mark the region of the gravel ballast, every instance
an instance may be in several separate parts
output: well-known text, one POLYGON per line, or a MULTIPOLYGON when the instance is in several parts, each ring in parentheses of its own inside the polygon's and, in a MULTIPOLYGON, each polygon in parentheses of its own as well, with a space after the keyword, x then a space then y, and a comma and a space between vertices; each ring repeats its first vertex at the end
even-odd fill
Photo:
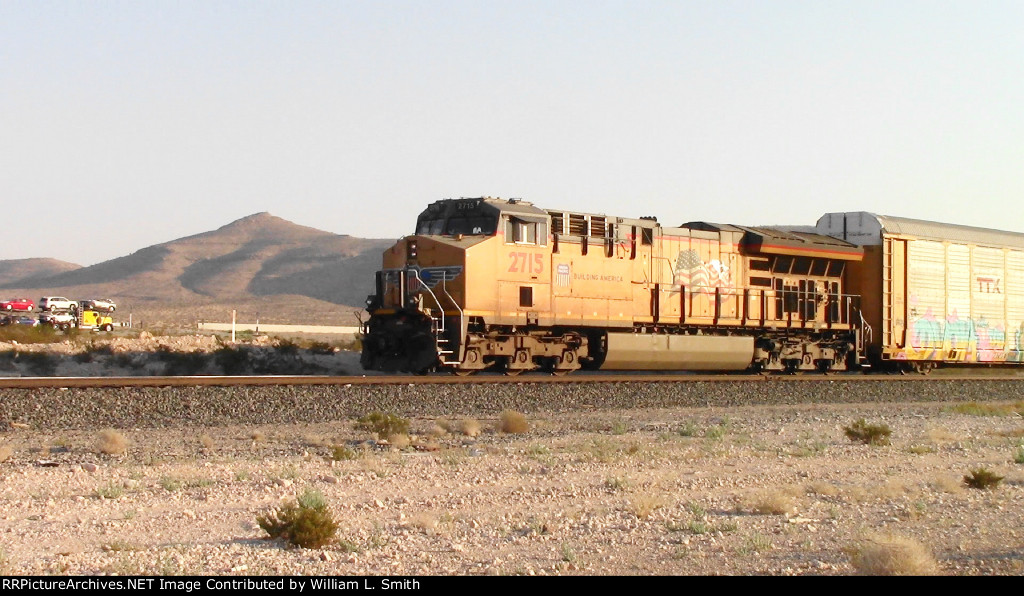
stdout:
POLYGON ((1024 394, 1024 380, 963 381, 957 380, 902 381, 898 379, 866 382, 835 380, 811 381, 748 381, 549 384, 545 383, 420 385, 277 386, 0 389, 0 420, 56 429, 119 428, 156 428, 197 425, 307 423, 350 419, 376 410, 408 416, 443 416, 455 413, 488 417, 504 410, 570 412, 597 409, 712 406, 723 407, 765 404, 815 404, 908 401, 981 401, 1012 398, 1024 394))

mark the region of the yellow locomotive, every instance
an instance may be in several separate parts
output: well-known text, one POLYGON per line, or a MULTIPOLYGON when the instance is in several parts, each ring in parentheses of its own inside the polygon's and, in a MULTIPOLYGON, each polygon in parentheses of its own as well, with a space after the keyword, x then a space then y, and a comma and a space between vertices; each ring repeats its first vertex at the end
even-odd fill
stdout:
POLYGON ((368 370, 422 372, 445 369, 462 375, 493 367, 510 375, 539 368, 560 375, 582 368, 621 370, 833 370, 859 365, 864 352, 864 328, 858 297, 847 293, 843 276, 848 264, 861 262, 865 251, 855 244, 819 233, 694 222, 677 227, 664 227, 653 218, 629 218, 541 209, 525 201, 483 198, 437 200, 418 216, 415 234, 403 238, 384 253, 383 269, 377 273, 375 293, 367 299, 368 320, 364 325, 362 364, 368 370))

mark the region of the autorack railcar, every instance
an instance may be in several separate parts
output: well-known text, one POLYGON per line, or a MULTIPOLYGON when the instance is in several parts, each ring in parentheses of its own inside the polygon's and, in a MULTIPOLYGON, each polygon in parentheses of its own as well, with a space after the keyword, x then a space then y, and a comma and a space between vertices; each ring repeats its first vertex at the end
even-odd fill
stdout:
POLYGON ((843 239, 864 247, 864 259, 851 264, 847 271, 847 290, 862 296, 861 307, 868 333, 864 345, 872 369, 894 369, 927 371, 941 364, 974 365, 1019 364, 1024 361, 1024 234, 975 227, 872 214, 865 212, 829 213, 817 220, 817 232, 843 239))

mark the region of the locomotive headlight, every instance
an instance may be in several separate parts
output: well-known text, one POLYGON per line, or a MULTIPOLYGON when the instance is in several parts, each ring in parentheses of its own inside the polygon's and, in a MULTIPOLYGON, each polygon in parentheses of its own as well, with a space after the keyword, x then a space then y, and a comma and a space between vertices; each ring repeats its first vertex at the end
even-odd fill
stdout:
POLYGON ((410 259, 415 259, 417 256, 417 242, 414 238, 407 241, 407 257, 410 259))

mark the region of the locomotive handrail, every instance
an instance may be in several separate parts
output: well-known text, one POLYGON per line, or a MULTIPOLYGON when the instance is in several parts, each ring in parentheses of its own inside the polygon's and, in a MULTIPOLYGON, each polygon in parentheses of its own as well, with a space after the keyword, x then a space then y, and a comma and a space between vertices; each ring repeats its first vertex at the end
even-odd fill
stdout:
MULTIPOLYGON (((425 284, 420 276, 418 271, 414 270, 409 270, 419 283, 420 288, 425 290, 432 297, 440 312, 440 326, 436 331, 442 333, 447 330, 445 323, 445 309, 435 293, 425 284)), ((453 304, 459 312, 459 317, 460 335, 462 331, 462 325, 464 320, 463 311, 448 292, 446 288, 446 281, 443 277, 441 281, 444 293, 453 304)), ((461 348, 462 342, 461 334, 459 344, 461 348)))

